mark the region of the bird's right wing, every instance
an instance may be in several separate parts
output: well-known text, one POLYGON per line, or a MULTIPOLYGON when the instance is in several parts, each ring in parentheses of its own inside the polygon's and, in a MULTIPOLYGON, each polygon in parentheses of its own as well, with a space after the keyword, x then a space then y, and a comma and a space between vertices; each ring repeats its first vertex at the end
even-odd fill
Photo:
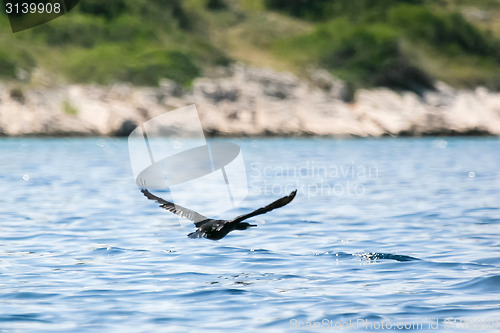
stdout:
POLYGON ((292 201, 296 194, 297 190, 295 190, 288 195, 279 199, 264 207, 258 209, 248 214, 242 215, 237 217, 228 223, 239 223, 249 218, 259 215, 264 214, 278 208, 285 206, 287 204, 292 201))
POLYGON ((154 200, 161 205, 159 206, 177 215, 188 219, 192 221, 196 224, 207 219, 208 218, 196 212, 189 209, 173 203, 165 200, 152 194, 146 189, 141 189, 141 192, 150 200, 154 200))

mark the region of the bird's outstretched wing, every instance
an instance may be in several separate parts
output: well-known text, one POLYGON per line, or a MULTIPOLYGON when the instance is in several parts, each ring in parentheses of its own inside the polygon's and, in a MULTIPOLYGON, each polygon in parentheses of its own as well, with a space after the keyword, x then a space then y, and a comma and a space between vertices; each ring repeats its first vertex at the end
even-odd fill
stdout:
POLYGON ((196 212, 181 206, 165 200, 152 194, 146 189, 141 189, 141 192, 150 200, 154 200, 161 205, 160 207, 180 216, 188 219, 192 221, 196 224, 207 219, 208 218, 196 212))
POLYGON ((239 223, 249 218, 269 212, 277 208, 279 208, 286 205, 287 204, 292 201, 296 194, 297 190, 295 190, 288 195, 279 199, 264 207, 258 209, 248 214, 245 214, 237 217, 229 222, 230 223, 239 223))

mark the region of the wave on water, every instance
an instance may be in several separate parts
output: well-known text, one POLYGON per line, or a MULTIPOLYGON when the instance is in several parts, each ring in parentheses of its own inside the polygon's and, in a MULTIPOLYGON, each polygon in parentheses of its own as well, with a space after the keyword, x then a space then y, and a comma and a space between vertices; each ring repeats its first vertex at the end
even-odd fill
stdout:
POLYGON ((405 255, 401 255, 386 253, 381 253, 374 252, 370 253, 357 253, 352 255, 357 256, 365 260, 370 261, 375 261, 385 259, 389 260, 393 260, 403 262, 419 260, 422 260, 417 258, 405 255))

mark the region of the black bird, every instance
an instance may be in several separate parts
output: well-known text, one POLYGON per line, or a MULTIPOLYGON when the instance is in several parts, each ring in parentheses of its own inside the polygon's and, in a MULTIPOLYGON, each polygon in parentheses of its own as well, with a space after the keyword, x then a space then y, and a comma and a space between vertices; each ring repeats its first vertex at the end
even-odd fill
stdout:
POLYGON ((165 200, 152 194, 146 189, 141 189, 141 192, 149 199, 160 203, 160 207, 187 219, 193 221, 198 230, 187 235, 191 238, 200 238, 204 237, 213 240, 218 240, 223 238, 230 232, 234 230, 245 230, 251 227, 255 227, 257 226, 242 221, 255 216, 263 214, 286 205, 287 204, 292 201, 296 194, 297 190, 293 191, 289 195, 277 200, 266 206, 258 209, 250 213, 239 216, 231 220, 217 220, 208 218, 196 212, 165 200))

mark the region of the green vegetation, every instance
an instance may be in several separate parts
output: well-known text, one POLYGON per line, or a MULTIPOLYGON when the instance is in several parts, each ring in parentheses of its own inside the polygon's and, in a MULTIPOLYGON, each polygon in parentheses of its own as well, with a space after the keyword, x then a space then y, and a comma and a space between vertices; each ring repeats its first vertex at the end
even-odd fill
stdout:
POLYGON ((16 59, 12 56, 4 51, 0 50, 0 76, 4 78, 16 78, 16 70, 17 68, 16 59))
POLYGON ((276 51, 284 57, 288 54, 293 57, 297 54, 297 50, 303 50, 299 55, 309 61, 314 60, 317 66, 329 69, 337 75, 345 79, 356 86, 384 86, 392 88, 419 91, 432 88, 433 84, 432 79, 406 56, 404 51, 400 45, 397 31, 386 25, 382 24, 359 25, 344 19, 337 19, 321 25, 312 33, 301 37, 295 37, 277 46, 276 51))
POLYGON ((0 78, 9 79, 17 79, 21 71, 30 72, 35 68, 36 62, 29 52, 27 52, 21 48, 10 49, 0 49, 0 78))
POLYGON ((78 109, 77 109, 73 106, 67 101, 64 101, 63 104, 63 109, 65 113, 69 115, 76 116, 78 113, 78 109))
POLYGON ((376 1, 354 0, 296 0, 292 1, 278 0, 265 0, 268 6, 311 20, 315 19, 320 21, 311 33, 279 41, 275 44, 274 51, 281 56, 300 62, 304 65, 312 63, 330 70, 335 74, 351 83, 356 87, 373 86, 385 86, 393 88, 418 91, 431 88, 437 79, 459 86, 485 85, 493 89, 500 89, 500 43, 490 32, 485 31, 474 25, 457 12, 428 6, 422 0, 392 0, 376 1), (446 65, 450 61, 452 66, 446 65))
POLYGON ((348 17, 352 20, 358 21, 377 20, 383 19, 387 10, 392 7, 399 4, 422 4, 423 0, 379 0, 375 1, 371 0, 265 0, 266 6, 271 9, 285 12, 297 17, 313 20, 327 20, 338 17, 348 17))
POLYGON ((226 65, 231 61, 225 54, 210 42, 206 32, 196 26, 197 22, 195 15, 186 11, 182 6, 182 0, 167 1, 159 0, 115 0, 111 2, 105 2, 98 0, 87 0, 82 2, 69 13, 47 24, 15 34, 10 34, 7 18, 0 16, 0 28, 4 31, 0 35, 0 76, 6 78, 15 78, 19 67, 29 71, 38 66, 52 73, 63 76, 70 82, 79 82, 107 84, 118 81, 126 81, 139 85, 157 85, 160 78, 168 78, 188 87, 194 78, 201 76, 204 68, 209 66, 226 65), (32 58, 31 62, 27 61, 28 57, 32 58))
POLYGON ((450 53, 466 53, 484 56, 498 56, 500 55, 498 42, 465 20, 462 15, 455 13, 434 13, 427 8, 412 6, 398 6, 391 9, 388 16, 390 23, 397 27, 407 36, 415 40, 425 41, 435 47, 440 47, 442 51, 450 53))
POLYGON ((224 0, 207 0, 207 2, 206 7, 211 10, 220 10, 227 9, 228 6, 224 0))
POLYGON ((161 78, 169 78, 187 87, 208 68, 227 65, 234 61, 242 61, 255 65, 290 71, 303 76, 311 66, 325 68, 355 87, 387 86, 396 89, 419 91, 431 88, 436 80, 442 80, 456 86, 467 87, 481 85, 500 90, 500 25, 488 15, 500 14, 500 1, 446 0, 229 0, 116 0, 110 1, 84 0, 68 14, 41 26, 11 35, 6 15, 0 16, 0 71, 0 78, 17 80, 20 72, 31 72, 37 67, 66 78, 70 82, 79 82, 107 84, 123 80, 138 85, 156 85, 161 78))

